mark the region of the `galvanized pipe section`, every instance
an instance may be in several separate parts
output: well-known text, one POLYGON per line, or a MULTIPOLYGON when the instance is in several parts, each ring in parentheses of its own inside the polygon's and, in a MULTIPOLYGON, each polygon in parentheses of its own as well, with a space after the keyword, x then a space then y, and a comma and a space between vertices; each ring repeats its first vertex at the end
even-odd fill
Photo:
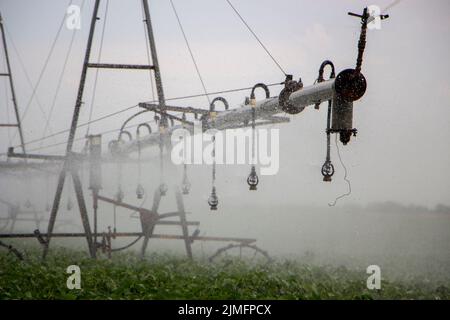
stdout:
MULTIPOLYGON (((289 98, 289 101, 299 109, 309 106, 314 105, 319 102, 326 101, 332 99, 334 95, 334 79, 315 84, 292 93, 289 98)), ((236 126, 246 121, 251 121, 252 117, 252 108, 250 105, 246 105, 239 108, 237 108, 219 113, 214 120, 214 126, 212 120, 208 119, 206 123, 207 127, 215 128, 221 130, 236 126)), ((271 98, 262 100, 256 103, 255 111, 257 119, 262 118, 283 112, 279 107, 278 97, 271 98)))
MULTIPOLYGON (((299 109, 332 99, 335 95, 335 90, 334 86, 335 78, 329 80, 314 84, 292 93, 288 100, 299 109)), ((249 105, 241 105, 240 107, 217 113, 214 120, 214 125, 212 120, 208 118, 205 122, 204 128, 214 128, 222 130, 239 127, 246 121, 250 122, 252 118, 252 107, 249 105)), ((256 119, 264 119, 278 113, 284 113, 279 106, 278 96, 262 100, 257 102, 255 107, 256 119)), ((141 148, 148 146, 157 145, 159 142, 159 133, 153 133, 139 139, 141 148)), ((133 140, 123 144, 119 147, 120 152, 126 153, 136 151, 137 149, 137 140, 133 140)), ((186 126, 179 125, 168 128, 167 133, 170 135, 174 130, 184 128, 192 133, 194 131, 192 126, 186 126)), ((146 104, 140 104, 144 106, 146 104)))

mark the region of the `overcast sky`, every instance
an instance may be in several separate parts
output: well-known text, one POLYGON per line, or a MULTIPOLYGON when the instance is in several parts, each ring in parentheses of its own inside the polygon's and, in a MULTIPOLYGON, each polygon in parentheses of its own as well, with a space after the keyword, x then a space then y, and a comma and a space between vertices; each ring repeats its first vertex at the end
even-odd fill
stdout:
MULTIPOLYGON (((389 200, 433 206, 438 203, 450 204, 450 147, 450 96, 449 63, 450 2, 445 0, 426 1, 404 0, 389 10, 391 18, 382 22, 382 29, 370 31, 362 68, 369 84, 365 96, 354 105, 354 125, 359 131, 358 137, 341 149, 352 183, 353 193, 346 201, 362 203, 389 200)), ((365 5, 375 4, 384 9, 392 0, 387 1, 234 0, 234 4, 287 72, 302 78, 305 85, 312 84, 317 77, 318 67, 323 60, 332 59, 338 71, 355 66, 360 23, 347 15, 348 11, 360 12, 365 5)), ((224 0, 174 0, 208 91, 247 87, 259 82, 270 83, 284 81, 283 75, 248 32, 224 0)), ((332 157, 337 171, 332 184, 324 184, 321 180, 320 169, 325 157, 326 108, 324 103, 319 112, 311 108, 292 118, 291 123, 280 126, 280 171, 278 175, 262 179, 257 199, 262 202, 315 203, 325 204, 346 190, 342 169, 337 160, 334 143, 332 157)), ((34 86, 38 79, 51 45, 70 1, 54 0, 0 0, 0 8, 8 33, 8 42, 20 111, 23 115, 32 92, 11 41, 13 41, 34 86)), ((151 0, 150 6, 166 98, 201 93, 202 89, 168 0, 151 0)), ((101 62, 124 63, 146 63, 144 30, 140 2, 110 0, 101 62)), ((148 73, 139 71, 113 71, 99 72, 93 119, 152 98, 148 73)), ((33 100, 23 120, 26 141, 41 138, 73 31, 63 27, 36 94, 42 108, 33 100)), ((92 9, 94 1, 85 1, 82 11, 82 28, 77 34, 47 133, 68 129, 73 110, 92 9)), ((226 192, 230 199, 239 195, 245 187, 240 176, 236 183, 233 177, 245 175, 249 168, 226 168, 221 174, 228 173, 226 192)), ((91 134, 117 128, 134 110, 92 125, 91 134)), ((90 71, 86 85, 85 104, 80 117, 80 124, 88 119, 95 72, 90 71)), ((102 1, 91 61, 97 61, 106 1, 102 1)), ((67 140, 66 134, 28 145, 29 150, 67 140)), ((8 116, 5 106, 5 79, 1 79, 0 116, 4 123, 8 116)), ((207 102, 204 97, 175 103, 206 108, 207 102)), ((242 102, 249 93, 243 92, 226 96, 233 106, 242 102)), ((7 129, 0 129, 0 148, 5 151, 9 144, 7 129)), ((62 154, 64 145, 34 151, 62 154)), ((84 126, 76 135, 81 138, 87 131, 84 126)), ((271 94, 277 95, 280 89, 276 87, 271 94)), ((11 144, 18 144, 17 135, 11 144)), ((114 137, 104 136, 105 142, 114 137)))

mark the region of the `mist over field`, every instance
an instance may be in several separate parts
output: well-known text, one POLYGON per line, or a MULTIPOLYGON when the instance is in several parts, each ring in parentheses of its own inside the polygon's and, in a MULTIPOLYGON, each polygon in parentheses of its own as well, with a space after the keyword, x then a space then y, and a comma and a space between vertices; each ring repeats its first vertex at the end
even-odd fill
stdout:
MULTIPOLYGON (((291 259, 314 265, 344 266, 361 271, 372 265, 379 265, 385 276, 403 279, 411 276, 448 282, 450 269, 450 253, 448 249, 450 220, 450 208, 444 205, 433 207, 405 205, 390 201, 358 204, 344 198, 333 207, 329 206, 339 194, 330 193, 329 201, 322 204, 310 203, 299 190, 298 203, 279 203, 280 198, 259 195, 271 187, 267 181, 271 177, 263 177, 258 192, 249 192, 244 179, 247 168, 231 168, 219 167, 218 174, 224 178, 217 186, 220 204, 217 212, 210 211, 207 202, 210 180, 210 169, 192 166, 187 172, 192 184, 192 192, 184 198, 188 221, 200 221, 199 236, 219 236, 257 239, 256 244, 278 260, 291 259), (241 176, 232 174, 236 171, 240 172, 241 176)), ((151 209, 153 196, 152 182, 159 179, 157 174, 148 174, 148 178, 141 180, 147 195, 141 200, 137 200, 135 194, 137 170, 131 166, 124 169, 124 179, 122 185, 125 195, 124 202, 151 209)), ((63 194, 55 232, 83 232, 75 197, 63 194), (67 206, 69 201, 75 205, 69 212, 67 206)), ((146 253, 170 253, 185 256, 184 241, 151 239, 146 253)), ((117 207, 117 232, 141 231, 138 213, 117 207)), ((39 216, 45 219, 50 215, 44 209, 47 203, 51 204, 55 177, 51 177, 49 191, 44 189, 37 193, 28 191, 28 198, 39 212, 39 216)), ((167 196, 163 197, 158 213, 176 211, 174 189, 179 186, 182 171, 179 167, 179 172, 170 176, 167 182, 170 187, 167 196)), ((194 257, 201 260, 207 258, 226 243, 195 241, 193 245, 194 257)), ((103 170, 104 184, 102 195, 113 197, 117 187, 115 165, 106 165, 103 170)), ((114 225, 113 206, 106 203, 101 205, 99 212, 99 230, 105 232, 114 225)), ((52 239, 52 247, 67 246, 87 251, 86 239, 52 239)), ((156 226, 154 234, 181 234, 180 226, 156 226)), ((19 222, 15 226, 15 232, 29 232, 35 229, 35 222, 19 222)), ((38 190, 33 183, 43 183, 44 176, 28 180, 24 190, 38 190)), ((131 242, 131 238, 113 240, 113 247, 120 247, 131 242)), ((12 200, 21 186, 1 192, 12 200)), ((13 242, 28 245, 38 242, 34 240, 17 240, 13 242)), ((40 232, 46 233, 47 220, 40 222, 40 232)), ((129 250, 139 253, 142 239, 129 250)), ((92 202, 86 189, 87 207, 91 208, 92 202)), ((145 172, 152 172, 146 164, 141 170, 145 172)), ((197 227, 190 227, 191 235, 197 227)), ((243 252, 251 257, 253 252, 243 252)), ((86 171, 83 179, 88 180, 86 171)))

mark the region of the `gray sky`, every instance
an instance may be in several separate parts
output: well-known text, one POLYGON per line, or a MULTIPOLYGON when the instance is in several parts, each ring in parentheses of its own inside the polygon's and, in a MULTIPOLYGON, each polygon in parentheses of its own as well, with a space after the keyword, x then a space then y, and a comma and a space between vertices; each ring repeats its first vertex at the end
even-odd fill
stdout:
MULTIPOLYGON (((445 0, 427 1, 405 0, 388 11, 392 18, 382 23, 382 29, 369 32, 363 67, 369 85, 365 96, 354 105, 354 125, 359 131, 358 137, 341 150, 352 182, 353 194, 345 201, 360 202, 393 200, 432 206, 438 203, 450 204, 449 191, 450 184, 448 139, 450 135, 450 98, 449 61, 450 3, 445 0)), ((360 12, 365 5, 375 4, 383 8, 393 1, 313 1, 286 0, 276 1, 236 0, 232 1, 286 71, 302 78, 305 85, 313 83, 316 78, 319 65, 324 59, 332 59, 338 71, 355 66, 359 31, 359 21, 346 15, 347 11, 360 12)), ((209 91, 251 86, 258 82, 272 83, 284 80, 282 75, 223 0, 174 0, 209 91)), ((324 205, 346 190, 343 173, 336 156, 334 143, 332 157, 337 171, 332 184, 324 184, 321 180, 320 169, 325 157, 326 104, 318 112, 311 108, 292 118, 292 122, 281 127, 280 173, 276 176, 263 178, 257 195, 249 195, 249 201, 256 200, 262 203, 314 203, 324 205)), ((0 0, 0 11, 34 85, 37 80, 69 1, 60 0, 0 0)), ((150 4, 166 97, 174 97, 198 93, 202 90, 168 0, 152 0, 150 4)), ((111 0, 103 47, 102 62, 146 63, 145 42, 140 2, 111 0)), ((152 98, 149 76, 144 72, 100 71, 93 119, 152 98)), ((77 35, 51 121, 52 133, 68 128, 72 114, 93 2, 87 0, 82 12, 82 28, 77 35)), ((36 94, 47 116, 70 40, 71 31, 64 27, 36 94)), ((221 168, 223 196, 229 199, 237 197, 246 187, 242 178, 248 174, 248 168, 221 168)), ((11 57, 20 111, 24 111, 32 91, 26 80, 15 51, 10 44, 11 57)), ((34 100, 24 119, 25 136, 27 141, 42 137, 45 119, 34 100)), ((117 128, 130 112, 92 125, 91 133, 117 128)), ((79 122, 87 122, 95 72, 90 72, 86 86, 85 105, 79 122)), ((102 1, 92 60, 97 60, 105 1, 102 1)), ((206 98, 177 101, 178 105, 207 106, 206 98)), ((0 118, 6 119, 3 78, 0 84, 1 99, 0 118)), ((233 105, 242 102, 247 92, 225 96, 233 105)), ((7 129, 1 129, 0 146, 6 151, 8 140, 7 129)), ((65 134, 43 142, 42 146, 66 140, 65 134)), ((64 145, 35 152, 62 153, 64 145)), ((77 131, 80 137, 86 133, 85 127, 77 131)), ((41 143, 34 143, 28 149, 39 148, 41 143)), ((199 171, 209 177, 209 168, 199 171)), ((205 195, 210 188, 205 186, 205 195)))

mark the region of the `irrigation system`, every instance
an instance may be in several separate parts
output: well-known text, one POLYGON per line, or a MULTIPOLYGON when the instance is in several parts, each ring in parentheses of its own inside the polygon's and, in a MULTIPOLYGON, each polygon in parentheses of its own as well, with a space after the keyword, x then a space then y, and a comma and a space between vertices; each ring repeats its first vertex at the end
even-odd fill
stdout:
MULTIPOLYGON (((284 71, 231 3, 233 9, 284 74, 284 79, 275 85, 282 85, 282 90, 274 95, 270 92, 274 84, 257 83, 249 89, 249 94, 242 105, 231 108, 227 100, 221 95, 216 95, 206 108, 174 105, 166 100, 148 1, 141 1, 150 60, 148 64, 117 64, 92 61, 91 54, 97 24, 100 20, 99 14, 100 0, 95 0, 80 78, 64 155, 57 155, 27 152, 18 108, 3 21, 0 19, 3 49, 6 57, 7 70, 1 76, 8 77, 16 119, 15 123, 0 123, 1 127, 16 127, 20 137, 20 152, 13 147, 8 148, 8 161, 1 164, 1 173, 14 171, 47 170, 58 175, 56 189, 47 219, 30 204, 27 210, 20 209, 20 205, 0 200, 8 209, 7 216, 0 217, 0 222, 5 222, 1 230, 0 239, 36 238, 42 246, 44 258, 48 255, 52 238, 85 238, 92 258, 97 258, 100 252, 110 257, 113 252, 127 249, 141 241, 141 257, 145 255, 150 239, 183 240, 188 258, 193 258, 192 245, 195 241, 215 241, 228 243, 211 257, 211 261, 231 249, 248 249, 269 259, 267 252, 256 246, 256 239, 232 237, 201 236, 199 230, 200 221, 188 221, 183 198, 189 195, 191 184, 185 163, 180 186, 170 191, 164 178, 164 157, 170 154, 172 146, 171 136, 174 131, 181 128, 193 134, 195 125, 201 125, 202 131, 241 128, 251 128, 253 145, 257 126, 276 125, 289 122, 287 115, 298 115, 307 107, 319 108, 322 103, 327 104, 326 131, 326 155, 321 171, 324 182, 330 183, 335 170, 330 155, 330 135, 337 134, 341 143, 347 145, 357 133, 353 120, 353 104, 364 95, 367 85, 362 70, 368 24, 376 17, 371 16, 366 7, 361 14, 349 13, 351 17, 357 18, 361 25, 355 66, 338 72, 331 61, 325 61, 320 65, 316 82, 310 85, 304 85, 302 80, 284 71), (156 89, 157 101, 137 102, 138 112, 125 120, 118 130, 117 139, 108 142, 108 150, 102 150, 102 134, 87 135, 86 146, 80 153, 73 149, 77 130, 80 126, 79 118, 83 103, 88 72, 99 69, 112 69, 125 72, 130 70, 151 72, 156 89), (131 163, 139 168, 139 179, 145 179, 145 173, 141 173, 141 151, 146 148, 159 148, 159 182, 155 187, 151 209, 127 203, 119 181, 113 197, 107 197, 102 182, 102 167, 107 163, 116 163, 119 176, 124 165, 131 163), (116 225, 105 230, 98 230, 98 210, 109 210, 119 208, 138 213, 141 229, 134 232, 121 232, 116 225), (78 232, 55 232, 56 219, 60 210, 64 186, 69 186, 75 195, 78 206, 68 203, 68 211, 76 207, 79 211, 83 230, 78 232), (28 233, 14 233, 15 223, 23 220, 36 222, 36 231, 28 233), (173 212, 160 212, 160 204, 169 192, 176 194, 173 212), (181 235, 161 234, 153 232, 158 225, 175 226, 181 231, 181 235), (113 243, 115 239, 124 237, 134 239, 124 247, 114 247, 113 243), (127 130, 130 121, 138 118, 146 119, 136 127, 135 135, 127 130), (87 165, 89 173, 89 184, 85 187, 79 174, 87 165), (255 90, 262 90, 266 97, 260 101, 256 99, 255 90), (86 197, 92 197, 92 208, 87 208, 86 197), (46 232, 40 232, 40 226, 43 222, 47 223, 46 232), (149 115, 152 115, 156 128, 150 126, 149 115), (137 160, 133 161, 128 156, 137 152, 137 160), (329 77, 325 77, 325 71, 329 67, 329 77)), ((219 208, 220 191, 216 186, 216 163, 214 158, 212 169, 212 183, 207 204, 213 212, 219 208)), ((259 180, 254 163, 247 178, 249 192, 256 192, 259 180)), ((136 190, 136 198, 141 200, 146 192, 139 180, 136 190)), ((195 65, 195 60, 175 8, 171 2, 195 65)), ((387 15, 377 17, 385 20, 387 15)))

